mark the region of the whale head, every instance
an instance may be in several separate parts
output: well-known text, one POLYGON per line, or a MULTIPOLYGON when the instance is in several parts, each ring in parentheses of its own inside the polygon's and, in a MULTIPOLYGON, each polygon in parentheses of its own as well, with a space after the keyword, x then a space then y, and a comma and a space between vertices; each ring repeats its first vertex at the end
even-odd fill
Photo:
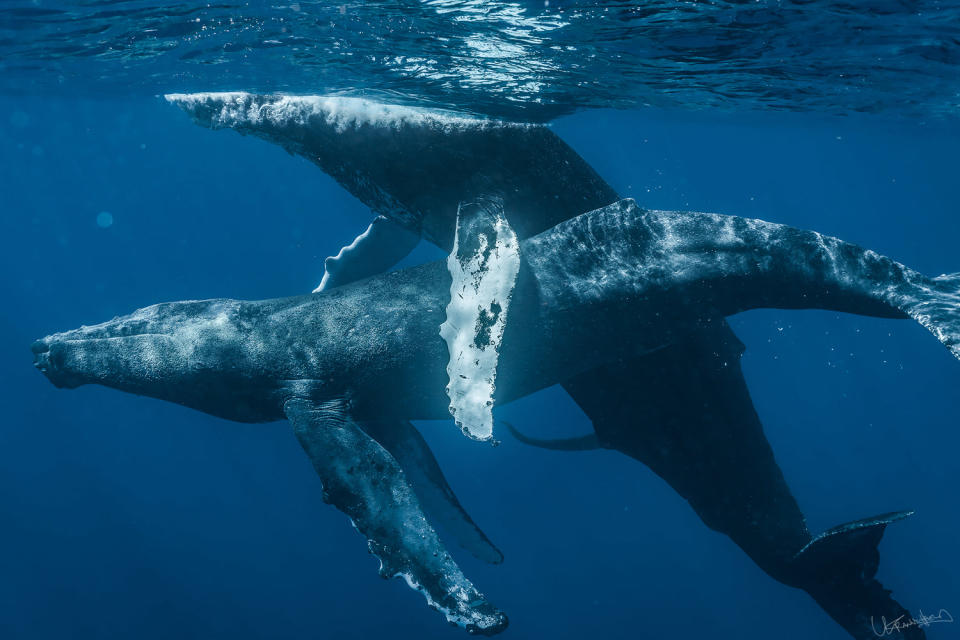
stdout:
POLYGON ((124 391, 170 401, 233 420, 254 421, 265 419, 264 412, 262 350, 253 324, 257 310, 246 303, 221 299, 216 300, 164 303, 150 306, 104 323, 50 335, 33 343, 34 365, 58 388, 73 388, 88 384, 98 384, 124 391))

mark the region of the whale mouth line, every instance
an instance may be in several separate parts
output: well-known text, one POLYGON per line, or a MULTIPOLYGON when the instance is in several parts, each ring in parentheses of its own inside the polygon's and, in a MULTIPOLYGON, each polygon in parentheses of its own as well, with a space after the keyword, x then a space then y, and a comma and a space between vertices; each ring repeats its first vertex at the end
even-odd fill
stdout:
POLYGON ((45 340, 36 340, 31 345, 31 351, 34 355, 33 366, 45 375, 48 374, 50 367, 50 353, 51 345, 45 340))
POLYGON ((49 371, 49 356, 47 351, 42 353, 36 353, 34 359, 33 366, 45 374, 49 371))
POLYGON ((31 350, 35 355, 39 355, 50 352, 53 347, 59 345, 74 345, 79 343, 96 342, 103 342, 116 340, 155 337, 156 338, 172 338, 170 334, 158 332, 144 332, 140 333, 131 333, 123 335, 105 336, 91 336, 64 338, 55 338, 55 335, 36 341, 31 344, 31 350))
POLYGON ((55 387, 60 388, 71 389, 81 386, 85 382, 74 375, 60 370, 51 360, 51 353, 49 349, 43 350, 38 347, 34 354, 34 359, 33 366, 45 376, 55 387))

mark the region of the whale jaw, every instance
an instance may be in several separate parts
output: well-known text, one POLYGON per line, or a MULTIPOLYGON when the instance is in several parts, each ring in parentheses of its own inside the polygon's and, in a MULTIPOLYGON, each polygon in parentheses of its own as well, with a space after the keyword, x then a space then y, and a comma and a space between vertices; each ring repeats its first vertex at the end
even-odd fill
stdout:
POLYGON ((34 366, 57 388, 73 389, 87 383, 83 378, 70 371, 64 369, 62 351, 53 349, 57 345, 48 337, 34 342, 30 347, 34 355, 34 366))

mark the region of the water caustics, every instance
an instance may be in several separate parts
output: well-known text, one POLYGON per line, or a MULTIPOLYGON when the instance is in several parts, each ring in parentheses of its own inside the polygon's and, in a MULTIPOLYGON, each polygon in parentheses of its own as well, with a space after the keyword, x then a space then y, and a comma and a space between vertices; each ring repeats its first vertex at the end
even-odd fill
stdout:
POLYGON ((527 121, 542 121, 583 108, 655 105, 700 108, 813 110, 832 113, 879 112, 923 117, 954 116, 960 108, 960 3, 928 0, 868 0, 854 4, 837 0, 734 2, 730 1, 614 3, 541 0, 534 2, 483 2, 479 0, 408 0, 397 2, 330 2, 311 0, 264 2, 147 2, 143 0, 7 0, 0 9, 0 92, 20 94, 69 90, 89 95, 227 90, 305 94, 353 94, 527 121))

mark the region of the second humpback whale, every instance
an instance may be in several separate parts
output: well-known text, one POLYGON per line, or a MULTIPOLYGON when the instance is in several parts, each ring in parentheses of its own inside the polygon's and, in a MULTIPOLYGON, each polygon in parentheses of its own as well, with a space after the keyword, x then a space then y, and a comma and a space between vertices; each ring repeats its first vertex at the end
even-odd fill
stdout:
MULTIPOLYGON (((876 253, 820 234, 755 220, 709 214, 645 210, 624 199, 562 223, 521 243, 522 262, 511 319, 504 336, 495 402, 504 403, 558 382, 581 388, 584 374, 629 362, 671 366, 663 354, 687 353, 705 340, 715 352, 696 369, 680 372, 692 382, 715 384, 728 404, 711 417, 712 432, 699 426, 711 410, 660 400, 658 416, 665 420, 645 431, 629 421, 613 432, 608 421, 597 426, 598 435, 649 464, 687 498, 708 525, 726 532, 775 579, 805 590, 856 638, 871 638, 869 616, 893 619, 907 613, 874 578, 878 563, 877 545, 887 524, 910 514, 894 512, 810 536, 780 473, 754 413, 742 414, 749 401, 736 361, 742 347, 719 318, 757 307, 817 308, 921 322, 960 359, 960 274, 929 278, 876 253), (722 419, 729 407, 739 413, 737 422, 722 419)), ((407 420, 447 417, 447 400, 443 392, 445 344, 437 332, 452 282, 444 263, 431 263, 305 296, 265 301, 208 300, 158 304, 99 325, 51 335, 34 343, 35 365, 58 387, 95 383, 174 402, 235 421, 262 422, 287 418, 321 478, 325 500, 348 515, 380 559, 382 575, 403 577, 452 622, 478 633, 497 633, 507 620, 460 571, 427 518, 438 481, 428 452, 407 430, 407 420)), ((657 374, 653 367, 628 383, 642 386, 657 374)), ((923 631, 915 627, 902 630, 901 638, 923 638, 923 631)))

